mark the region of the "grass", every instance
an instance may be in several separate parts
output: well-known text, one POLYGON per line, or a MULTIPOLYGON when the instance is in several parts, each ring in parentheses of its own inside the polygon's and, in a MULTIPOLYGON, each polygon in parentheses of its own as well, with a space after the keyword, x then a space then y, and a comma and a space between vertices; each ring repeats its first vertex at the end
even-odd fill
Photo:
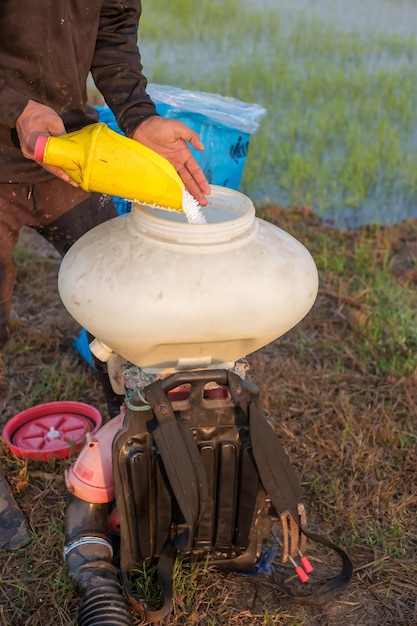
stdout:
MULTIPOLYGON (((251 580, 179 563, 176 570, 174 624, 285 626, 340 626, 376 626, 413 618, 415 598, 415 545, 417 512, 416 463, 417 430, 415 424, 416 391, 415 330, 411 313, 417 306, 415 254, 417 243, 416 221, 393 227, 364 228, 350 233, 324 227, 317 216, 305 209, 285 209, 269 206, 259 213, 300 239, 314 255, 320 272, 320 293, 311 313, 292 331, 250 356, 249 379, 259 386, 265 413, 275 420, 280 437, 302 479, 311 527, 348 549, 356 568, 356 578, 339 600, 319 609, 300 607, 280 594, 266 578, 251 580)), ((77 356, 70 341, 79 332, 49 286, 55 283, 59 262, 56 257, 44 262, 32 238, 20 244, 14 258, 19 272, 14 301, 15 321, 12 338, 0 359, 0 424, 27 406, 56 399, 74 399, 92 404, 106 414, 102 392, 90 368, 77 356)), ((35 529, 32 545, 16 554, 1 553, 0 622, 1 626, 70 626, 75 622, 80 598, 71 585, 61 556, 66 496, 64 473, 71 459, 40 463, 13 458, 4 445, 0 448, 2 463, 17 500, 35 529)), ((154 597, 150 579, 143 577, 141 590, 154 597)), ((134 626, 141 624, 139 616, 132 617, 134 626)), ((310 558, 319 556, 311 545, 310 558)))
POLYGON ((357 305, 352 321, 358 336, 358 351, 366 366, 367 370, 378 374, 393 371, 407 375, 413 373, 417 366, 417 325, 414 312, 416 304, 414 287, 398 283, 389 270, 389 262, 388 258, 390 243, 382 237, 376 238, 374 234, 364 231, 358 240, 349 246, 349 242, 330 257, 327 252, 321 254, 318 248, 315 257, 319 267, 325 269, 334 284, 333 289, 342 299, 344 295, 356 301, 357 305), (345 280, 347 274, 353 276, 347 286, 345 280), (346 290, 344 294, 342 284, 346 290))
MULTIPOLYGON (((338 301, 341 306, 345 303, 349 303, 351 307, 349 322, 356 338, 354 349, 360 357, 367 371, 378 375, 393 372, 402 375, 412 375, 417 369, 417 326, 415 312, 417 302, 414 283, 400 282, 393 267, 392 246, 396 244, 390 239, 392 235, 382 227, 367 227, 358 232, 348 233, 337 231, 329 238, 329 233, 318 230, 307 243, 320 272, 326 275, 326 294, 338 301)), ((343 367, 343 346, 330 343, 327 347, 327 357, 333 366, 343 367)), ((415 233, 417 229, 414 223, 409 224, 410 233, 415 233)), ((412 252, 409 259, 410 267, 416 262, 412 252)), ((314 342, 309 338, 309 349, 314 350, 314 342)), ((273 218, 266 208, 265 215, 273 218)))
POLYGON ((145 72, 151 82, 222 94, 264 106, 268 110, 259 130, 251 139, 250 151, 242 185, 243 191, 260 202, 306 205, 351 225, 367 218, 377 222, 393 222, 411 215, 416 197, 416 125, 414 112, 417 104, 417 39, 372 32, 343 32, 303 13, 287 13, 267 3, 264 7, 235 1, 193 3, 187 0, 169 6, 159 0, 144 7, 140 41, 145 72))

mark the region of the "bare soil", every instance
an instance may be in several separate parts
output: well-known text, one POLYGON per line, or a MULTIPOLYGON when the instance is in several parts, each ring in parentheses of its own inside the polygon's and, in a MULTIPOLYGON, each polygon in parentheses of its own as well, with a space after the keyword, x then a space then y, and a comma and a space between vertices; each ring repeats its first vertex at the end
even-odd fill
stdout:
MULTIPOLYGON (((192 594, 181 585, 177 586, 175 615, 171 624, 236 625, 377 626, 417 626, 417 435, 417 374, 406 377, 369 373, 355 350, 352 320, 362 305, 346 293, 335 292, 325 273, 321 273, 319 297, 309 316, 291 332, 250 356, 249 379, 259 386, 265 413, 274 420, 281 440, 302 480, 310 526, 345 548, 355 564, 355 578, 339 597, 323 607, 303 607, 284 596, 267 577, 252 578, 203 572, 193 580, 192 594), (338 346, 339 366, 327 362, 322 345, 338 346)), ((19 278, 15 289, 13 335, 0 358, 0 426, 22 409, 40 402, 69 399, 87 402, 106 412, 102 391, 89 367, 75 351, 72 341, 80 329, 63 308, 55 289, 59 260, 52 248, 29 230, 23 231, 16 257, 19 278)), ((0 626, 68 626, 76 623, 79 597, 70 584, 62 560, 63 530, 66 496, 64 473, 71 459, 38 464, 14 458, 3 444, 0 454, 11 487, 35 534, 31 545, 16 553, 0 552, 0 626)), ((416 288, 417 227, 415 222, 388 228, 370 229, 368 235, 376 243, 390 239, 390 267, 396 279, 416 288)), ((320 229, 330 238, 336 235, 307 210, 287 213, 272 207, 265 215, 308 244, 309 237, 320 229)), ((338 233, 337 237, 353 239, 362 233, 338 233)), ((135 625, 141 623, 139 616, 132 616, 135 625)))

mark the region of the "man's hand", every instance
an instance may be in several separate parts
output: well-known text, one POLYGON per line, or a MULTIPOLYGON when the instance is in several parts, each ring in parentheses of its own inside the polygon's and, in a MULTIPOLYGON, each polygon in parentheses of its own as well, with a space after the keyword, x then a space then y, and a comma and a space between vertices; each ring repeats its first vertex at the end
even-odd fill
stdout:
POLYGON ((204 207, 207 203, 206 195, 210 195, 210 187, 201 168, 193 157, 187 143, 191 144, 196 150, 205 150, 197 134, 178 120, 152 116, 143 121, 133 134, 132 138, 166 158, 173 165, 183 181, 187 189, 197 200, 204 207))
MULTIPOLYGON (((21 150, 24 156, 29 159, 33 159, 36 142, 39 135, 50 135, 57 136, 67 134, 62 120, 53 109, 45 105, 29 100, 27 105, 16 121, 16 129, 20 143, 21 150)), ((51 173, 73 186, 79 187, 61 168, 44 164, 43 167, 51 173)))

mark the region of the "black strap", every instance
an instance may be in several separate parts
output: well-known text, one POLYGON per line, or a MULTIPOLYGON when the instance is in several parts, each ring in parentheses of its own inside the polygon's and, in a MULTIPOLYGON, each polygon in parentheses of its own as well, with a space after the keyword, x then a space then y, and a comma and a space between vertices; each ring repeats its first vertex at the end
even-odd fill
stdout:
POLYGON ((314 591, 309 595, 295 595, 284 582, 284 576, 281 580, 276 575, 276 580, 282 590, 291 597, 307 604, 323 604, 335 596, 346 586, 353 576, 353 565, 350 559, 343 550, 324 537, 310 532, 301 525, 298 512, 298 504, 301 498, 301 486, 284 450, 276 436, 271 436, 271 428, 252 398, 242 381, 236 374, 229 372, 229 389, 233 400, 240 409, 249 415, 250 434, 253 454, 264 489, 269 496, 274 507, 278 513, 288 510, 298 525, 302 533, 309 539, 332 549, 339 555, 342 561, 342 567, 339 575, 320 584, 320 588, 314 591))
POLYGON ((161 381, 158 380, 143 389, 144 395, 151 406, 158 423, 152 434, 157 446, 171 487, 183 516, 188 532, 184 532, 177 539, 177 547, 183 551, 191 548, 193 532, 208 500, 208 486, 204 466, 196 443, 186 420, 176 418, 170 402, 161 385, 161 381))
POLYGON ((173 571, 177 550, 186 551, 192 547, 194 529, 208 501, 208 485, 203 463, 196 443, 186 420, 176 418, 170 402, 161 385, 161 381, 158 380, 143 389, 143 394, 150 405, 157 420, 158 424, 152 431, 168 480, 185 521, 186 529, 172 540, 167 540, 162 550, 158 561, 157 570, 159 582, 163 595, 163 605, 158 611, 149 611, 143 604, 136 601, 131 594, 128 594, 134 607, 145 615, 146 619, 150 622, 159 622, 172 612, 173 580, 173 571))
POLYGON ((154 623, 162 622, 172 612, 173 592, 172 580, 173 578, 173 571, 177 550, 173 541, 167 541, 160 555, 157 568, 158 580, 163 596, 163 604, 161 608, 157 610, 149 610, 143 600, 138 600, 132 592, 127 574, 123 571, 119 572, 122 585, 132 607, 136 611, 145 618, 147 622, 154 623))
POLYGON ((228 373, 230 392, 233 400, 249 418, 249 429, 253 455, 264 487, 268 495, 271 499, 277 512, 289 511, 295 519, 298 519, 298 505, 301 500, 302 491, 300 482, 281 444, 270 425, 257 407, 240 377, 232 372, 228 373))

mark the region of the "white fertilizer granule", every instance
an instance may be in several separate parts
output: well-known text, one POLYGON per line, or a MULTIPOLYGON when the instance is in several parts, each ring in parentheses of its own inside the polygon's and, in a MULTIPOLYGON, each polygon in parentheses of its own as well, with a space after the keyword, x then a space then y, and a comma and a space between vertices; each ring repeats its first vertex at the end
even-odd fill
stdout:
POLYGON ((205 224, 206 220, 199 203, 188 191, 184 189, 182 199, 182 207, 187 218, 188 223, 199 224, 205 224))
MULTIPOLYGON (((187 222, 191 224, 206 224, 207 222, 202 210, 201 206, 195 198, 184 188, 182 198, 182 209, 187 219, 187 222)), ((143 204, 151 208, 156 209, 162 209, 168 211, 177 211, 176 209, 172 209, 155 204, 145 203, 138 200, 134 200, 139 204, 143 204)))

